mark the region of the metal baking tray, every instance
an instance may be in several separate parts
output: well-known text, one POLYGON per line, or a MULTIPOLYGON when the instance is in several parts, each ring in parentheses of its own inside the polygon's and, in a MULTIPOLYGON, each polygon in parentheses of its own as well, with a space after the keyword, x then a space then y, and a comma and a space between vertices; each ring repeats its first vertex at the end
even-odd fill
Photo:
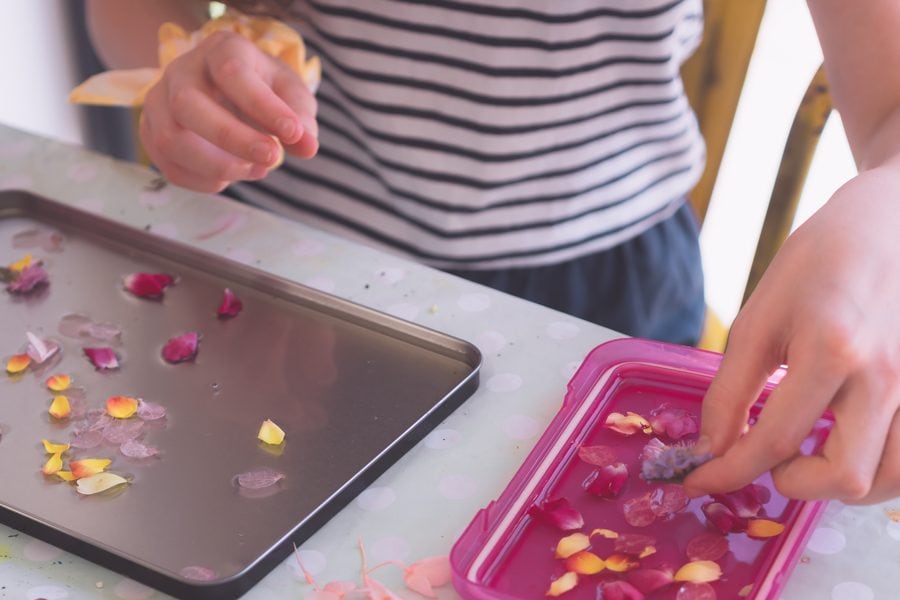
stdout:
POLYGON ((304 541, 476 390, 482 356, 471 344, 171 240, 20 191, 0 192, 0 265, 9 264, 27 252, 42 260, 50 276, 50 286, 25 299, 0 290, 0 353, 5 357, 24 350, 27 330, 61 343, 61 359, 16 377, 0 376, 0 521, 177 597, 235 597, 246 591, 292 551, 292 544, 304 541), (66 441, 78 423, 56 422, 46 413, 52 396, 43 383, 50 373, 69 373, 86 393, 87 408, 102 408, 108 396, 127 395, 162 404, 168 412, 164 423, 147 429, 144 441, 161 449, 159 458, 129 459, 110 446, 70 452, 72 457, 113 458, 111 471, 130 478, 130 484, 93 496, 81 496, 68 484, 40 474, 46 457, 40 439, 66 441), (59 333, 60 318, 73 312, 122 327, 121 370, 98 373, 81 354, 83 346, 95 345, 59 333), (179 279, 160 302, 133 297, 122 289, 122 277, 136 271, 173 273, 179 279), (160 349, 168 338, 188 330, 201 331, 200 350, 194 362, 171 365, 161 360, 160 349), (65 238, 60 251, 13 248, 13 236, 29 229, 56 230, 65 238), (262 492, 249 492, 235 484, 236 474, 266 466, 284 474, 284 480, 262 492), (226 286, 243 299, 244 311, 234 319, 220 322, 214 313, 226 286), (268 417, 288 432, 283 446, 270 447, 257 440, 259 425, 268 417), (209 578, 203 582, 187 577, 195 566, 209 578))

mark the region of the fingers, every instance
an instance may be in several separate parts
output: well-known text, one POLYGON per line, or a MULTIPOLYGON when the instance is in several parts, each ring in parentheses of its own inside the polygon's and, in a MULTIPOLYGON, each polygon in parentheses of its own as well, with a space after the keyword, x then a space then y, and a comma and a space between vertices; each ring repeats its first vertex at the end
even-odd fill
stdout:
POLYGON ((867 496, 862 499, 845 498, 844 503, 849 504, 865 504, 880 503, 900 497, 900 412, 896 412, 892 419, 884 450, 872 485, 867 496))
POLYGON ((318 125, 316 120, 317 106, 315 98, 307 89, 296 75, 292 72, 281 70, 276 76, 272 89, 295 111, 303 127, 303 134, 299 141, 285 146, 287 152, 301 158, 312 158, 318 150, 318 125))

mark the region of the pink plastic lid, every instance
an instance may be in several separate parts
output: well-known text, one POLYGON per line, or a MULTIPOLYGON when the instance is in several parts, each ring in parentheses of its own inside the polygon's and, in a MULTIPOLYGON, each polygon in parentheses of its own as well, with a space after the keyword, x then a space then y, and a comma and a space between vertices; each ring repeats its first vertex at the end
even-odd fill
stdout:
MULTIPOLYGON (((621 573, 607 568, 595 574, 578 574, 576 586, 560 595, 561 599, 601 599, 603 583, 621 580, 644 590, 646 599, 705 600, 731 598, 776 599, 824 508, 826 503, 789 500, 777 492, 768 473, 753 484, 763 499, 749 519, 763 519, 784 525, 784 531, 772 537, 754 540, 743 531, 724 534, 708 521, 702 507, 714 501, 710 496, 679 502, 680 485, 645 481, 641 476, 642 451, 654 437, 668 445, 695 440, 696 432, 675 441, 663 431, 625 435, 605 426, 608 414, 633 412, 648 418, 663 411, 687 411, 699 422, 700 404, 721 360, 720 354, 639 339, 609 341, 591 351, 571 380, 562 407, 499 498, 478 513, 453 548, 450 556, 456 589, 465 599, 538 598, 546 596, 552 582, 573 569, 571 563, 554 555, 559 540, 576 531, 589 535, 589 551, 603 559, 623 555, 638 566, 621 573), (579 448, 606 446, 628 470, 627 482, 614 498, 599 497, 585 490, 599 468, 579 457, 579 448), (675 581, 654 590, 636 571, 674 572, 689 561, 710 559, 703 542, 711 540, 719 551, 711 551, 723 574, 719 580, 697 586, 675 581), (542 517, 540 508, 562 498, 583 517, 584 526, 564 531, 542 517), (618 540, 591 533, 599 528, 618 533, 618 540), (651 498, 656 517, 646 518, 646 499, 651 498), (652 553, 629 547, 642 540, 650 540, 638 546, 652 546, 652 553)), ((801 448, 805 452, 816 451, 826 436, 832 421, 823 416, 801 448)), ((770 380, 750 415, 751 425, 763 402, 784 373, 779 371, 770 380)))

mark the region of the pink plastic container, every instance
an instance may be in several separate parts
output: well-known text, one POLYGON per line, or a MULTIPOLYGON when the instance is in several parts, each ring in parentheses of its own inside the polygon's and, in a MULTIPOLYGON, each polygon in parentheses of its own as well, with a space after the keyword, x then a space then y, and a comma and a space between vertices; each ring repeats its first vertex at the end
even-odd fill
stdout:
MULTIPOLYGON (((708 497, 693 499, 685 509, 638 528, 626 523, 623 511, 624 503, 661 486, 641 479, 641 452, 651 437, 642 433, 625 436, 604 426, 608 413, 632 411, 645 416, 661 405, 689 410, 699 418, 701 401, 720 363, 721 355, 684 347, 637 339, 622 339, 603 344, 590 352, 568 385, 563 406, 499 498, 478 513, 451 550, 455 589, 466 599, 544 598, 552 581, 567 572, 564 562, 553 555, 557 544, 567 533, 528 513, 530 508, 549 499, 565 498, 584 516, 583 534, 600 527, 620 533, 651 535, 656 541, 656 553, 639 560, 641 568, 678 567, 688 562, 687 543, 701 533, 713 531, 700 507, 712 500, 708 497), (596 467, 578 458, 579 447, 597 445, 613 446, 618 459, 629 468, 628 481, 617 498, 605 499, 586 493, 584 484, 596 467)), ((743 533, 727 533, 728 552, 716 561, 724 572, 720 580, 708 584, 719 599, 776 599, 824 508, 826 503, 788 500, 776 492, 768 475, 756 481, 772 493, 757 517, 782 523, 786 528, 778 536, 756 540, 743 533)), ((629 573, 612 573, 607 570, 594 575, 579 575, 579 584, 559 597, 568 600, 600 598, 596 589, 601 581, 627 578, 629 573)), ((804 452, 814 451, 823 441, 832 422, 823 417, 804 444, 804 452)), ((614 553, 614 540, 592 535, 590 551, 604 558, 614 553)), ((647 594, 648 600, 681 598, 677 581, 647 594)), ((780 377, 780 372, 771 379, 751 413, 751 422, 780 377)))

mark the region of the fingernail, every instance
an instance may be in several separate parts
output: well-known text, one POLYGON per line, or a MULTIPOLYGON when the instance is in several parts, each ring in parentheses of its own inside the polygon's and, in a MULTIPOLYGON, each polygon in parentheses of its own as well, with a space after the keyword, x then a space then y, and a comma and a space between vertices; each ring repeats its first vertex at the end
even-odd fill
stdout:
POLYGON ((313 137, 318 138, 318 127, 317 123, 315 119, 307 115, 301 115, 300 118, 305 134, 309 134, 313 137))
POLYGON ((258 142, 251 147, 251 155, 253 158, 254 162, 266 165, 271 164, 274 159, 272 145, 268 143, 258 142))
POLYGON ((712 447, 712 443, 711 438, 707 435, 703 433, 698 439, 694 447, 694 454, 702 454, 709 453, 712 447))
POLYGON ((295 141, 294 138, 297 133, 297 125, 293 119, 287 117, 283 117, 278 120, 276 124, 276 129, 280 138, 284 141, 288 143, 295 141))

